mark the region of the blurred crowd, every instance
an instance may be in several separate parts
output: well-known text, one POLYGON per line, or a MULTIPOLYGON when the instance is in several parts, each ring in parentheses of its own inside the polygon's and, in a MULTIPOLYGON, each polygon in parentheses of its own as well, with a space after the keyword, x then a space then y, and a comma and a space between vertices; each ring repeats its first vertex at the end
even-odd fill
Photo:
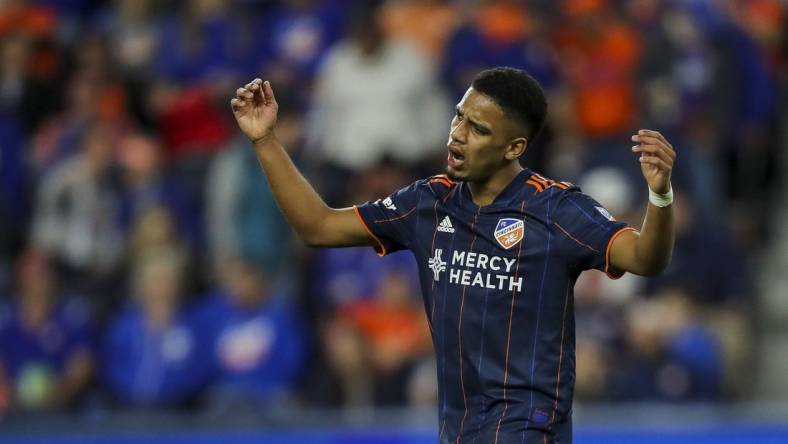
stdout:
POLYGON ((547 128, 526 153, 525 165, 546 175, 573 182, 607 206, 617 218, 639 226, 648 194, 628 138, 638 127, 662 130, 679 152, 674 181, 678 239, 671 266, 659 278, 608 280, 599 272, 583 273, 576 287, 578 401, 721 401, 747 398, 757 360, 754 349, 757 294, 754 265, 776 229, 770 219, 777 197, 781 136, 779 106, 786 101, 786 5, 779 0, 189 0, 1 0, 0 5, 0 413, 148 408, 217 410, 288 405, 341 407, 431 405, 437 396, 432 348, 417 284, 417 267, 408 252, 378 259, 371 248, 309 250, 302 247, 281 216, 249 143, 236 130, 228 104, 236 88, 257 76, 272 81, 280 107, 277 135, 329 205, 342 206, 382 197, 415 179, 444 171, 446 138, 453 107, 479 69, 502 65, 524 68, 544 85, 550 106, 547 128))

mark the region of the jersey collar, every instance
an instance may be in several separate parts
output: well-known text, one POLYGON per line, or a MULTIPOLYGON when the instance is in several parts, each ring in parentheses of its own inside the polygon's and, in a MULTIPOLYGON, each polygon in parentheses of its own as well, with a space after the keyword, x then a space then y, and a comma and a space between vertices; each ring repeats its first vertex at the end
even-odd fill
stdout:
POLYGON ((458 204, 461 208, 472 213, 486 213, 495 212, 508 207, 516 200, 520 197, 522 189, 526 186, 526 182, 533 174, 529 169, 525 168, 498 194, 491 204, 480 207, 473 202, 467 182, 461 182, 458 186, 458 194, 457 198, 458 204))

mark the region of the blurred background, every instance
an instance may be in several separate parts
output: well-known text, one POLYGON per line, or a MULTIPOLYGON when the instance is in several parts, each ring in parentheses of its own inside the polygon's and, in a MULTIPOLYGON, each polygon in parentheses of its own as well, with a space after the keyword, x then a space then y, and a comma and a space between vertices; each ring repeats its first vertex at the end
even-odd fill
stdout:
POLYGON ((576 285, 577 355, 576 442, 788 442, 788 184, 783 180, 788 162, 788 92, 786 2, 779 0, 288 0, 0 0, 0 442, 333 442, 435 442, 437 387, 432 348, 417 285, 416 265, 408 252, 378 259, 371 248, 307 250, 282 219, 251 148, 235 127, 228 103, 236 88, 257 76, 272 81, 280 106, 277 134, 295 161, 331 206, 343 206, 381 197, 417 178, 442 172, 452 108, 479 69, 502 65, 526 69, 544 85, 550 107, 547 128, 525 154, 525 165, 550 177, 573 182, 607 206, 617 218, 639 226, 648 194, 628 137, 639 127, 663 131, 679 153, 674 177, 678 238, 672 265, 659 278, 608 280, 600 272, 585 272, 576 285))

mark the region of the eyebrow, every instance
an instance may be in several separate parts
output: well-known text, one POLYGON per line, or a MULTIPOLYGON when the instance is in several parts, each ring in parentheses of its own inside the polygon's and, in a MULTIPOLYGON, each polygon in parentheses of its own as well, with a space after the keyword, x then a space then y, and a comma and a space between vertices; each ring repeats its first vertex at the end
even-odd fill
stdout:
MULTIPOLYGON (((479 129, 488 132, 492 131, 488 128, 488 127, 469 117, 466 117, 471 124, 479 129)), ((458 115, 463 113, 458 104, 455 108, 455 110, 458 115)))

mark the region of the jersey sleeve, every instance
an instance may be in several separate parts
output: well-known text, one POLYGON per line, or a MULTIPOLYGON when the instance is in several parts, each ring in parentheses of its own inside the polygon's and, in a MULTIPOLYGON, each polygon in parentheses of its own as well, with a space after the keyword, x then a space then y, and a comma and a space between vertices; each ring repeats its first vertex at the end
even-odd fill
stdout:
POLYGON ((419 201, 420 181, 399 190, 385 198, 367 202, 361 205, 354 206, 355 211, 365 228, 376 243, 374 247, 379 256, 383 256, 392 252, 410 248, 411 242, 415 236, 414 221, 416 209, 419 201))
POLYGON ((611 279, 619 279, 625 272, 615 269, 610 263, 610 248, 613 242, 618 236, 627 231, 637 231, 625 223, 617 221, 606 208, 589 196, 575 190, 569 190, 559 201, 553 214, 553 224, 558 231, 568 249, 570 256, 578 262, 582 270, 595 269, 605 272, 611 279))

